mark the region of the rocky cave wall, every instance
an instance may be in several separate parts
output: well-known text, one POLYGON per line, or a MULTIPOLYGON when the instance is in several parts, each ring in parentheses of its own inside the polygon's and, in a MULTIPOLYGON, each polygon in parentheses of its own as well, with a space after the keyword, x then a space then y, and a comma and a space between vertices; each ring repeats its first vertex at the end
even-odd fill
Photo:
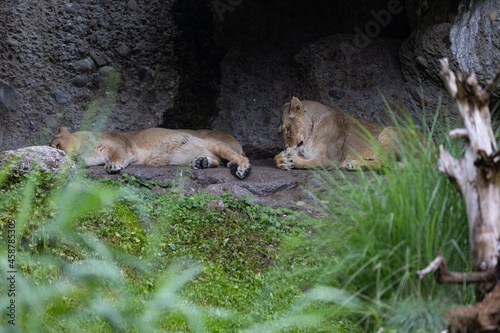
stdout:
MULTIPOLYGON (((275 145, 282 140, 277 130, 281 105, 293 96, 320 101, 325 104, 340 107, 355 117, 390 123, 386 102, 396 114, 401 110, 409 112, 416 123, 424 126, 423 121, 430 122, 437 109, 449 115, 452 121, 456 118, 455 109, 443 87, 439 73, 439 58, 448 57, 452 67, 466 73, 475 71, 481 84, 492 78, 500 63, 500 21, 498 13, 500 0, 469 1, 461 0, 433 1, 429 0, 339 1, 276 1, 271 4, 256 0, 232 1, 233 7, 221 7, 217 12, 219 42, 228 47, 227 55, 221 63, 221 93, 218 99, 219 116, 213 124, 214 128, 229 132, 240 140, 250 154, 272 155, 283 147, 275 145)), ((500 87, 492 94, 491 107, 499 101, 500 87)))
POLYGON ((174 49, 177 33, 171 13, 175 1, 169 0, 136 1, 88 0, 5 0, 0 3, 0 143, 0 149, 15 148, 31 144, 46 144, 62 124, 72 131, 77 130, 92 101, 97 105, 97 113, 101 112, 97 98, 106 85, 106 77, 113 68, 120 74, 120 81, 111 113, 104 127, 109 130, 122 131, 157 126, 164 122, 164 111, 173 108, 180 78, 174 49))
POLYGON ((212 127, 232 134, 242 143, 248 155, 261 157, 272 156, 282 149, 282 137, 278 130, 281 106, 293 96, 320 101, 328 105, 339 106, 356 117, 381 121, 384 116, 384 108, 381 93, 400 104, 404 103, 405 97, 401 90, 403 83, 398 57, 400 45, 409 32, 404 6, 397 2, 388 11, 388 0, 366 1, 334 1, 320 0, 312 2, 247 0, 232 8, 225 7, 215 8, 216 40, 228 50, 221 64, 221 92, 217 100, 220 112, 212 127), (362 31, 362 41, 356 31, 362 31), (381 20, 382 24, 375 22, 375 17, 381 20), (370 36, 365 35, 367 28, 370 36))
MULTIPOLYGON (((467 0, 431 1, 407 1, 407 11, 414 13, 412 34, 403 43, 400 53, 401 66, 405 81, 405 90, 414 100, 423 101, 425 105, 434 108, 442 97, 444 107, 453 118, 456 111, 443 87, 439 74, 439 58, 448 57, 450 61, 450 67, 465 74, 475 72, 481 85, 485 85, 487 81, 493 78, 496 71, 500 66, 500 18, 497 14, 500 9, 500 0, 471 1, 467 0)), ((500 99, 500 87, 496 87, 492 95, 490 105, 491 110, 500 99)))
MULTIPOLYGON (((293 96, 343 108, 354 117, 389 122, 383 96, 394 109, 405 108, 418 123, 422 112, 416 105, 423 103, 432 111, 443 95, 445 108, 453 110, 442 87, 438 72, 438 58, 445 56, 450 58, 452 67, 467 73, 474 69, 483 85, 500 63, 499 18, 500 0, 469 1, 463 0, 432 1, 428 0, 355 0, 351 1, 251 0, 125 0, 121 1, 101 0, 4 0, 0 7, 0 55, 0 149, 47 143, 60 125, 78 129, 86 111, 104 88, 109 71, 113 68, 120 74, 120 83, 110 117, 105 125, 108 130, 123 131, 158 126, 173 128, 212 128, 234 135, 242 144, 248 155, 254 158, 271 156, 282 148, 282 137, 277 131, 281 106, 293 96)), ((494 105, 500 95, 498 89, 491 100, 494 105)))

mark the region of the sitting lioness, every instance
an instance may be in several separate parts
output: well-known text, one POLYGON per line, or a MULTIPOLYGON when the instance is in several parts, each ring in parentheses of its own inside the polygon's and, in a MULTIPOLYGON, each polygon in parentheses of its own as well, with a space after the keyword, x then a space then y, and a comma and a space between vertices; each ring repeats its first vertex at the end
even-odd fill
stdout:
POLYGON ((87 166, 104 165, 107 173, 116 173, 131 164, 142 164, 155 166, 170 165, 191 165, 194 169, 213 168, 225 162, 230 169, 232 174, 241 179, 245 178, 249 173, 251 168, 248 159, 244 154, 241 146, 234 137, 220 132, 209 130, 175 130, 159 128, 153 128, 121 133, 103 131, 99 133, 86 131, 71 133, 62 126, 55 138, 51 141, 50 146, 60 149, 68 153, 74 152, 83 154, 87 148, 92 145, 84 161, 87 166))
MULTIPOLYGON (((273 158, 278 169, 288 170, 295 168, 299 169, 318 168, 331 169, 337 167, 345 167, 351 170, 366 168, 377 169, 384 163, 367 138, 366 132, 377 138, 381 148, 390 154, 394 154, 399 161, 401 142, 410 140, 415 133, 407 129, 396 127, 386 127, 376 122, 364 120, 356 120, 342 111, 313 101, 301 101, 294 96, 291 101, 283 106, 281 124, 279 129, 283 134, 286 149, 273 158)), ((418 133, 419 140, 425 140, 423 133, 418 133)))

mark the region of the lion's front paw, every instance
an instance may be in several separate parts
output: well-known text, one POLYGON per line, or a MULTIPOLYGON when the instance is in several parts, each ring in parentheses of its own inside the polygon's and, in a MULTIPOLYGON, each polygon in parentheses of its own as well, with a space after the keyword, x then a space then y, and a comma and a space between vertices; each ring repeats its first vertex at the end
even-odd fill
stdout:
POLYGON ((249 174, 251 170, 251 168, 250 164, 239 164, 236 162, 228 162, 227 167, 231 169, 230 170, 231 174, 232 174, 240 179, 242 179, 246 178, 249 174))
POLYGON ((117 173, 124 168, 122 164, 120 162, 116 161, 117 162, 109 162, 105 164, 105 168, 106 172, 111 174, 116 173, 117 173))
POLYGON ((350 160, 346 162, 346 168, 351 171, 360 170, 361 170, 361 167, 360 162, 362 161, 356 160, 350 160))
POLYGON ((348 160, 346 164, 347 170, 355 171, 356 170, 366 170, 370 169, 373 170, 379 168, 378 163, 377 161, 371 158, 363 158, 359 160, 348 160))
POLYGON ((277 168, 284 170, 290 170, 294 168, 294 163, 293 158, 291 154, 285 151, 284 151, 274 157, 275 164, 277 168))
POLYGON ((195 158, 189 165, 194 169, 201 169, 217 167, 218 165, 218 163, 213 159, 209 157, 197 157, 199 158, 195 158))
POLYGON ((354 171, 359 170, 372 168, 375 165, 373 159, 368 158, 364 158, 360 160, 350 160, 346 162, 346 168, 349 170, 354 171))

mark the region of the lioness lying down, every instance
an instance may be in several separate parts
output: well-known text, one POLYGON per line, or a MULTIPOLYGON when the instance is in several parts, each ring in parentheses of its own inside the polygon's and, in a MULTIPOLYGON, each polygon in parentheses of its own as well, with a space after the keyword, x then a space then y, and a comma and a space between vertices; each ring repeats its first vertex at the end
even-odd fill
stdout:
POLYGON ((55 138, 51 141, 50 146, 60 149, 68 153, 73 152, 82 153, 92 144, 88 156, 84 156, 84 161, 87 166, 104 165, 107 173, 116 173, 131 164, 142 164, 155 166, 168 165, 191 165, 194 169, 213 168, 226 162, 232 174, 241 179, 245 178, 249 173, 251 168, 248 159, 245 155, 240 144, 230 135, 210 130, 174 130, 159 128, 153 128, 121 133, 111 132, 79 132, 71 133, 62 126, 55 138))
MULTIPOLYGON (((378 142, 383 150, 390 154, 394 154, 399 159, 400 144, 412 138, 413 133, 408 129, 392 127, 385 127, 381 124, 371 121, 354 119, 342 111, 313 101, 301 101, 294 96, 291 101, 283 106, 280 130, 283 134, 286 149, 274 158, 277 168, 288 170, 295 168, 299 169, 345 167, 351 170, 365 168, 376 169, 381 167, 383 162, 367 139, 367 136, 360 126, 364 127, 374 138, 378 138, 378 142)), ((426 140, 424 133, 418 133, 418 140, 426 140)))

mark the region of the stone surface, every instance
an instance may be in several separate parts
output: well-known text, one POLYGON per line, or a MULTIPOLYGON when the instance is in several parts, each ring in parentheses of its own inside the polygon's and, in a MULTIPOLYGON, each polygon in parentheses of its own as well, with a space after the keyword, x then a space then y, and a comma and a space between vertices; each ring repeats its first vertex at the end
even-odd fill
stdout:
POLYGON ((231 134, 241 143, 247 155, 251 157, 270 157, 283 149, 282 136, 278 131, 280 113, 283 103, 297 93, 296 88, 299 84, 297 73, 292 69, 288 54, 280 51, 266 51, 257 50, 251 52, 247 51, 244 55, 239 52, 229 53, 221 64, 221 94, 217 101, 217 105, 220 109, 219 115, 212 124, 213 129, 231 134))
POLYGON ((57 89, 54 92, 54 97, 55 101, 59 104, 64 104, 68 102, 68 98, 61 90, 57 89))
POLYGON ((412 36, 403 43, 400 52, 400 56, 402 71, 405 81, 404 86, 409 97, 414 101, 415 105, 420 106, 423 104, 431 110, 435 110, 441 97, 444 106, 449 112, 454 112, 453 104, 445 90, 439 74, 439 58, 447 57, 453 62, 453 58, 450 49, 451 44, 449 36, 451 24, 445 22, 435 24, 422 28, 416 30, 412 36))
POLYGON ((72 160, 61 150, 46 146, 34 146, 13 150, 9 150, 0 152, 0 164, 3 168, 11 163, 10 167, 15 172, 21 175, 29 172, 33 170, 39 170, 48 173, 55 174, 61 171, 69 171, 73 174, 76 170, 76 167, 72 160))
POLYGON ((94 65, 94 64, 91 58, 87 58, 83 59, 74 63, 73 66, 76 72, 89 72, 93 69, 94 65))
POLYGON ((358 119, 366 119, 390 124, 390 118, 386 113, 387 108, 384 102, 384 97, 395 112, 407 103, 406 94, 400 90, 404 83, 399 64, 398 53, 402 40, 398 39, 378 37, 371 38, 367 44, 360 47, 356 43, 357 34, 337 34, 319 40, 303 48, 294 58, 299 70, 299 86, 297 90, 298 98, 315 100, 327 105, 339 107, 358 119))
MULTIPOLYGON (((407 10, 415 10, 418 14, 418 24, 415 20, 412 33, 402 46, 400 54, 402 71, 406 82, 404 87, 417 105, 421 105, 422 101, 433 110, 436 106, 442 97, 444 106, 454 117, 455 109, 443 87, 439 74, 439 58, 448 57, 452 69, 468 74, 474 71, 478 77, 478 81, 483 85, 493 77, 500 63, 500 20, 496 14, 500 6, 500 0, 469 1, 465 0, 449 0, 434 6, 423 6, 423 1, 417 6, 417 2, 407 1, 407 10), (421 59, 426 60, 422 64, 421 59)), ((490 108, 495 105, 500 98, 500 87, 496 86, 491 98, 490 108)))
POLYGON ((105 66, 99 69, 99 74, 102 76, 108 76, 114 69, 113 67, 109 66, 105 66))
MULTIPOLYGON (((172 189, 156 188, 152 189, 159 192, 174 191, 180 191, 186 194, 191 194, 206 191, 218 195, 228 192, 240 199, 246 198, 253 203, 259 203, 277 208, 282 207, 298 210, 305 211, 309 214, 318 216, 324 213, 322 203, 311 193, 320 189, 321 182, 315 171, 300 170, 284 171, 275 168, 272 160, 252 160, 252 173, 242 181, 231 175, 227 168, 221 167, 210 169, 194 170, 188 167, 167 166, 159 167, 136 165, 129 166, 121 172, 139 179, 164 183, 171 181, 174 185, 172 189)), ((94 166, 84 170, 88 175, 100 178, 120 178, 121 174, 110 174, 106 173, 103 166, 94 166)), ((347 177, 356 177, 355 173, 346 173, 347 177)))
POLYGON ((127 4, 127 6, 130 10, 137 11, 138 9, 138 5, 136 1, 134 0, 129 0, 127 4))
POLYGON ((2 80, 0 80, 0 105, 6 108, 11 111, 17 111, 19 107, 19 102, 20 96, 12 86, 8 83, 2 80))
MULTIPOLYGON (((494 0, 468 1, 462 0, 459 6, 459 12, 450 30, 451 47, 451 51, 460 71, 467 73, 474 71, 477 75, 478 80, 484 84, 486 81, 491 79, 500 65, 500 16, 497 14, 500 9, 500 0, 494 0)), ((500 88, 498 85, 494 91, 494 99, 500 98, 500 88)))
POLYGON ((91 57, 97 67, 102 67, 106 65, 107 63, 107 61, 100 56, 95 53, 96 52, 91 52, 91 57))
POLYGON ((72 84, 76 87, 81 88, 87 85, 88 81, 89 81, 86 75, 80 74, 82 75, 78 75, 72 80, 72 84))
POLYGON ((126 57, 130 54, 130 50, 128 46, 124 43, 120 45, 117 50, 118 54, 122 57, 126 57))
POLYGON ((127 2, 84 0, 73 1, 31 0, 24 1, 2 0, 0 6, 0 44, 0 150, 11 149, 36 144, 47 144, 61 125, 73 131, 78 128, 92 101, 96 105, 102 104, 100 98, 107 87, 107 81, 100 80, 99 69, 107 65, 120 72, 120 83, 105 129, 120 131, 159 126, 164 120, 163 113, 173 106, 178 87, 179 73, 176 67, 177 60, 173 53, 176 32, 170 11, 176 0, 153 0, 131 12, 127 7, 127 2), (137 68, 147 67, 154 71, 156 81, 140 81, 136 74, 137 68), (115 52, 123 44, 130 46, 130 54, 124 59, 115 52), (81 81, 72 83, 76 75, 85 75, 88 82, 81 81), (65 98, 60 94, 55 93, 56 89, 64 93, 65 98))

